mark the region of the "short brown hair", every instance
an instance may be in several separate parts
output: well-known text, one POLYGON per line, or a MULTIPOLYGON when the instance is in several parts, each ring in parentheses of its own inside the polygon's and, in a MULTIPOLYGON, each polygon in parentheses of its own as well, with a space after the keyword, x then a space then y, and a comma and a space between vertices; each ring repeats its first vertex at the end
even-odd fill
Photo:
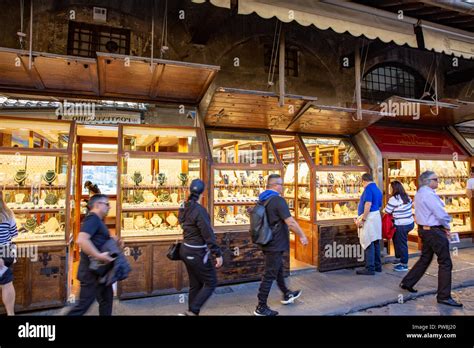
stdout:
POLYGON ((373 176, 369 173, 364 173, 362 176, 362 181, 369 182, 373 181, 373 176))

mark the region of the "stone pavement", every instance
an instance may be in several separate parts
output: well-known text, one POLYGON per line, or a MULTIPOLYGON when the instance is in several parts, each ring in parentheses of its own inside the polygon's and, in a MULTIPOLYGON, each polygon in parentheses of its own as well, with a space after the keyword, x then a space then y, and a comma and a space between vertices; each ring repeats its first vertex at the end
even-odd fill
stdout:
MULTIPOLYGON (((460 297, 466 304, 465 310, 439 309, 433 300, 434 296, 425 296, 435 294, 437 286, 437 263, 435 259, 422 279, 417 285, 418 294, 411 294, 397 287, 406 272, 394 272, 390 263, 384 265, 383 272, 373 276, 356 275, 353 268, 322 273, 316 271, 304 272, 290 276, 288 280, 291 289, 303 289, 302 297, 290 306, 285 306, 280 303, 281 296, 275 284, 268 299, 270 307, 280 312, 281 315, 334 315, 361 314, 365 315, 376 314, 397 315, 438 314, 467 314, 474 306, 467 298, 460 297), (398 304, 400 294, 403 296, 404 305, 398 304), (388 305, 388 309, 376 308, 388 305), (428 303, 433 305, 425 307, 428 303), (411 301, 418 297, 417 301, 411 301)), ((256 306, 256 296, 259 284, 258 282, 220 287, 202 310, 202 315, 251 315, 256 306)), ((114 315, 175 315, 186 310, 185 295, 173 295, 123 301, 116 300, 114 304, 114 315)), ((453 274, 453 289, 467 288, 474 285, 474 247, 469 247, 452 254, 454 267, 453 274)), ((28 313, 32 315, 62 315, 68 308, 28 313)), ((96 303, 87 314, 95 316, 98 312, 96 303)), ((456 292, 460 294, 472 294, 472 290, 467 289, 456 292)), ((410 258, 409 267, 415 263, 418 257, 410 258)))

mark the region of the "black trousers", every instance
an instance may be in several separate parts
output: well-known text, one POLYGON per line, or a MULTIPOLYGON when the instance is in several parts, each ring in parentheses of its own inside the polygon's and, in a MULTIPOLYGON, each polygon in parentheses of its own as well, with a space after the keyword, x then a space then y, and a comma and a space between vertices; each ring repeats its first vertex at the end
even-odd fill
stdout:
POLYGON ((258 299, 259 305, 267 305, 267 301, 273 282, 276 280, 279 288, 283 294, 290 292, 286 285, 284 277, 284 267, 283 256, 284 252, 278 252, 264 251, 264 258, 265 266, 264 272, 258 293, 258 299))
POLYGON ((211 257, 206 248, 190 248, 183 244, 180 249, 180 255, 181 259, 185 264, 188 273, 190 286, 189 290, 188 307, 191 312, 198 314, 203 306, 213 293, 217 285, 217 274, 211 257))
POLYGON ((85 281, 81 281, 80 296, 79 301, 71 310, 67 315, 70 316, 81 316, 86 313, 95 300, 97 300, 99 307, 99 316, 112 316, 113 296, 113 290, 112 285, 108 286, 103 284, 99 284, 95 275, 91 273, 87 275, 85 281))
POLYGON ((439 267, 438 276, 438 283, 437 300, 446 300, 451 298, 451 281, 452 263, 449 248, 449 241, 445 233, 441 228, 435 227, 431 227, 431 230, 424 230, 420 227, 418 231, 423 243, 421 255, 419 259, 414 266, 402 281, 403 284, 410 287, 414 286, 421 278, 431 263, 434 254, 436 254, 439 267))

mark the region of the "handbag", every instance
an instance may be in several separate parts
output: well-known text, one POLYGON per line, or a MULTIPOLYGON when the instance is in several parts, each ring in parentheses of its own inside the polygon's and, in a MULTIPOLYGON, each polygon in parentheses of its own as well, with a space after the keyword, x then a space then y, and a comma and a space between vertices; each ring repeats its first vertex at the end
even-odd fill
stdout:
POLYGON ((180 252, 181 244, 183 243, 177 242, 175 243, 174 243, 170 246, 166 255, 168 259, 173 260, 171 261, 176 261, 181 259, 180 256, 180 252))

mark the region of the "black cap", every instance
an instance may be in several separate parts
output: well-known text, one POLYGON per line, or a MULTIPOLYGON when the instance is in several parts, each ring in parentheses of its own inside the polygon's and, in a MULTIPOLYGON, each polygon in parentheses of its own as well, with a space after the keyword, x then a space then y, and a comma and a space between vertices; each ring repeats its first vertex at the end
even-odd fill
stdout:
POLYGON ((190 192, 192 193, 199 194, 199 195, 203 193, 205 188, 205 184, 202 180, 198 179, 194 179, 191 183, 190 188, 190 192))

